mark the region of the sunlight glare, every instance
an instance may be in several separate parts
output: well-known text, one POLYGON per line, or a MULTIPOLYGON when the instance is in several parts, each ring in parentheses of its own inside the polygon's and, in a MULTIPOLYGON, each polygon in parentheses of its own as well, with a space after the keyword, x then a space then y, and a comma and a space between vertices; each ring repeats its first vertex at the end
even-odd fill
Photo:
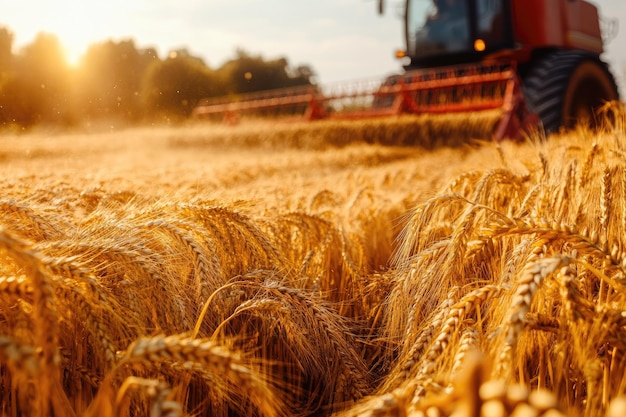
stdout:
POLYGON ((10 30, 15 34, 15 48, 18 49, 31 43, 39 33, 43 32, 54 35, 58 38, 65 52, 67 61, 70 66, 77 66, 90 45, 112 39, 133 37, 133 18, 140 10, 143 0, 110 0, 106 1, 96 0, 89 0, 81 2, 76 2, 72 0, 57 0, 53 2, 37 2, 36 6, 38 10, 37 14, 32 13, 33 2, 26 0, 18 9, 17 5, 11 12, 12 18, 8 25, 10 30))

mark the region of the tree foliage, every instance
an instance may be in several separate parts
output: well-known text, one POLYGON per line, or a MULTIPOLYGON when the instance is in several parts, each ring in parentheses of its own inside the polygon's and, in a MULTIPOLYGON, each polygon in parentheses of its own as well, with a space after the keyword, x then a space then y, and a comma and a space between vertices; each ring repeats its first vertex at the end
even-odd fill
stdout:
POLYGON ((109 40, 91 45, 76 68, 68 66, 59 38, 42 32, 30 43, 17 52, 13 51, 13 34, 6 28, 0 27, 0 125, 28 127, 41 124, 63 126, 101 121, 116 121, 131 123, 159 120, 180 120, 188 117, 199 100, 211 97, 302 85, 311 85, 314 81, 314 71, 307 65, 291 67, 286 57, 267 60, 259 55, 252 55, 242 49, 236 50, 233 58, 217 68, 211 68, 200 58, 183 49, 172 51, 162 60, 154 48, 138 48, 132 39, 117 41, 109 40))
POLYGON ((310 84, 313 73, 305 65, 292 70, 289 66, 287 59, 282 57, 274 60, 266 61, 260 56, 254 56, 241 49, 237 49, 235 58, 225 63, 220 70, 223 78, 231 89, 230 93, 247 93, 272 89, 291 87, 310 84))
POLYGON ((153 48, 140 50, 136 48, 134 41, 130 40, 117 42, 109 41, 90 46, 82 60, 77 79, 77 100, 85 116, 92 119, 101 117, 126 119, 132 121, 138 120, 142 115, 143 111, 140 98, 141 83, 148 69, 152 63, 158 60, 157 52, 153 48))
MULTIPOLYGON (((55 36, 43 33, 38 35, 34 41, 15 55, 4 58, 8 63, 3 74, 4 80, 0 97, 3 113, 2 119, 17 124, 27 126, 40 123, 63 124, 70 123, 73 117, 72 104, 70 97, 70 72, 64 56, 63 48, 55 36)), ((5 31, 4 43, 12 41, 12 37, 7 36, 5 31)))
POLYGON ((171 52, 167 59, 155 62, 149 69, 144 80, 142 91, 145 107, 149 113, 179 117, 189 116, 197 103, 200 99, 226 94, 226 89, 222 80, 216 72, 207 67, 201 59, 193 57, 186 49, 171 52))
POLYGON ((0 28, 0 75, 4 74, 5 72, 10 70, 10 66, 12 57, 13 34, 6 28, 0 28))

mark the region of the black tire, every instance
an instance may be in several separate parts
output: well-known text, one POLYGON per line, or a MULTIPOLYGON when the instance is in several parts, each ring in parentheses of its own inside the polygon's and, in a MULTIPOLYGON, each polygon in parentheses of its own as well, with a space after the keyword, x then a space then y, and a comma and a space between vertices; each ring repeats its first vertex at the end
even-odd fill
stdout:
POLYGON ((597 110, 607 102, 614 101, 619 99, 618 89, 614 78, 606 65, 595 56, 581 51, 557 51, 546 55, 535 61, 523 77, 524 91, 529 109, 538 115, 542 123, 544 131, 548 134, 555 132, 562 128, 571 129, 579 123, 586 123, 593 127, 597 124, 597 110))

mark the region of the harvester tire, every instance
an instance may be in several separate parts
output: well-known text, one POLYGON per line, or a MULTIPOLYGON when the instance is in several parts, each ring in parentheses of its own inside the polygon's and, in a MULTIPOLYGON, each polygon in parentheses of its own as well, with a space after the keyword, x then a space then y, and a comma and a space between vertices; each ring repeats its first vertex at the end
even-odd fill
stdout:
POLYGON ((557 132, 561 128, 570 129, 579 124, 585 123, 594 128, 598 123, 597 112, 605 103, 619 99, 618 89, 614 78, 606 64, 593 55, 578 51, 558 51, 544 56, 533 64, 523 78, 525 95, 529 109, 539 116, 546 134, 557 132))

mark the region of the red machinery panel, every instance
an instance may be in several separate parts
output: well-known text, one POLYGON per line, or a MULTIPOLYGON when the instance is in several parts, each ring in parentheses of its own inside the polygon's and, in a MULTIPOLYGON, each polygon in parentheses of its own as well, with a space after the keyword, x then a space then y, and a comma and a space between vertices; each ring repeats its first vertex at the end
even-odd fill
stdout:
POLYGON ((568 47, 592 51, 599 54, 603 52, 603 46, 600 19, 597 8, 587 1, 565 1, 565 15, 567 23, 565 29, 565 46, 568 47))
POLYGON ((516 41, 523 45, 527 49, 532 49, 544 47, 573 48, 587 50, 598 54, 602 52, 602 39, 597 8, 591 3, 581 0, 514 0, 512 4, 512 15, 516 41))
POLYGON ((549 45, 556 46, 560 46, 564 45, 562 13, 558 6, 563 0, 516 0, 512 2, 512 15, 516 41, 530 49, 549 45))

